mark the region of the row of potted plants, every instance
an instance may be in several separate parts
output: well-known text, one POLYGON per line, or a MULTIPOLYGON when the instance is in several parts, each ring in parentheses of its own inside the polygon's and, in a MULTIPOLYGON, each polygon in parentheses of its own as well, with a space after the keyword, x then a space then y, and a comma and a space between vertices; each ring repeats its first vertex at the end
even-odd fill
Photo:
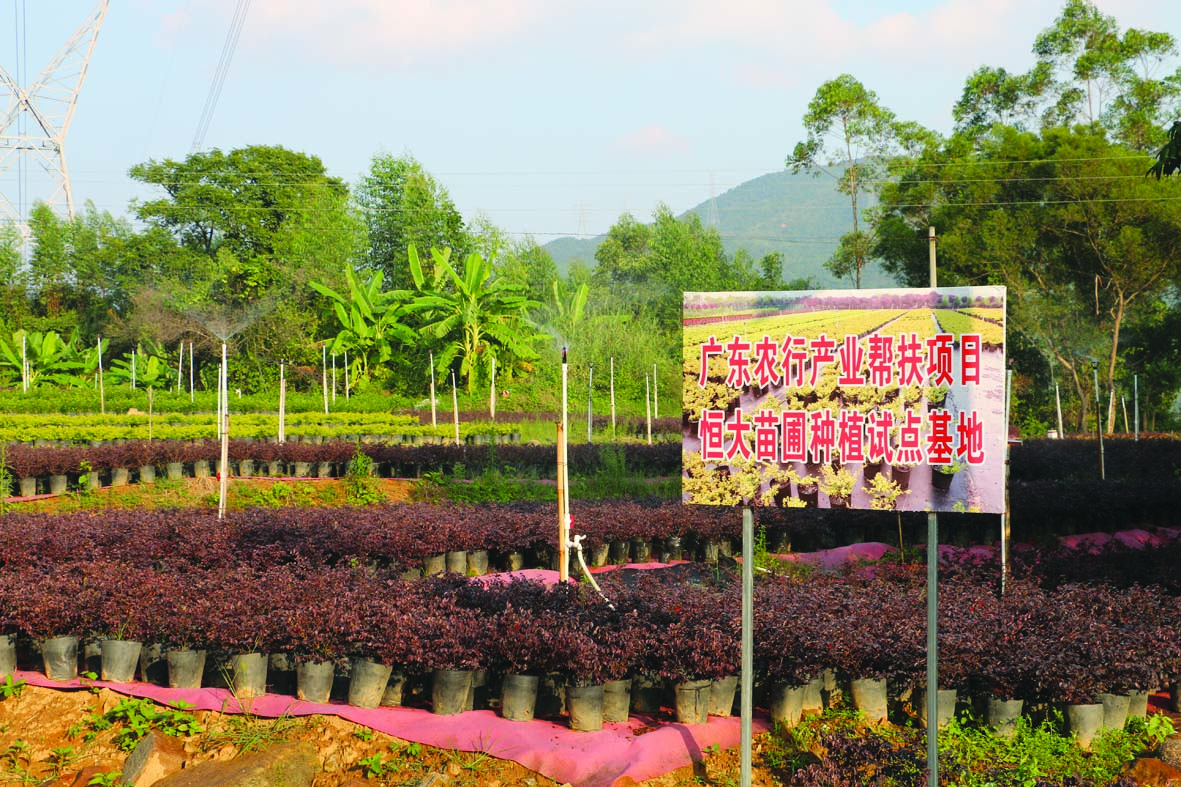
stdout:
MULTIPOLYGON (((525 475, 552 477, 556 461, 555 446, 515 445, 480 446, 443 442, 415 445, 389 442, 371 443, 341 440, 314 442, 292 440, 281 444, 269 441, 234 439, 229 441, 229 457, 233 462, 251 461, 259 468, 270 462, 346 465, 358 450, 365 454, 387 475, 394 477, 417 477, 426 472, 451 471, 457 464, 476 474, 508 465, 525 475)), ((170 440, 132 440, 87 447, 35 447, 19 444, 6 446, 6 463, 14 476, 21 478, 77 473, 83 463, 94 469, 161 467, 171 463, 214 462, 220 459, 220 442, 211 439, 192 441, 170 440)), ((630 470, 647 478, 679 474, 680 446, 672 443, 654 444, 625 443, 606 446, 598 444, 571 444, 567 457, 572 474, 591 474, 603 467, 602 450, 621 451, 630 470)))
MULTIPOLYGON (((560 676, 567 686, 582 687, 638 676, 679 683, 716 681, 738 673, 741 595, 731 575, 687 583, 666 571, 602 577, 603 597, 582 584, 552 586, 517 578, 477 583, 456 574, 409 583, 391 573, 348 566, 323 568, 304 562, 263 568, 144 567, 112 559, 4 569, 0 574, 0 632, 41 641, 67 636, 154 643, 176 650, 214 650, 237 654, 286 653, 295 661, 343 665, 365 659, 410 675, 441 670, 560 676)), ((970 569, 954 572, 941 587, 939 689, 979 692, 993 699, 1093 703, 1104 693, 1125 695, 1167 685, 1181 674, 1178 599, 1151 589, 1074 584, 1047 591, 1031 578, 1011 578, 1002 597, 991 580, 970 569)), ((761 578, 755 594, 755 674, 760 685, 805 686, 828 671, 847 678, 886 681, 897 690, 921 687, 925 679, 925 605, 922 570, 879 568, 801 582, 775 575, 761 578)))
MULTIPOLYGON (((213 439, 192 441, 174 440, 126 441, 93 447, 34 447, 16 443, 7 447, 7 464, 15 476, 23 477, 75 472, 82 461, 94 468, 162 466, 168 463, 218 459, 221 445, 213 439)), ((525 476, 552 477, 556 461, 554 445, 498 445, 494 449, 451 444, 362 443, 359 448, 378 464, 403 477, 434 471, 449 471, 458 463, 477 474, 509 465, 525 476)), ((1050 482, 1094 482, 1098 473, 1094 441, 1078 440, 1029 440, 1011 446, 1010 481, 1015 487, 1050 482)), ((1139 441, 1112 440, 1105 447, 1107 479, 1127 482, 1137 480, 1159 481, 1174 480, 1174 469, 1181 464, 1181 440, 1158 438, 1139 441)), ((572 473, 590 474, 602 467, 601 453, 603 449, 623 450, 629 471, 648 477, 681 475, 682 456, 680 442, 659 442, 652 445, 633 443, 612 444, 584 443, 570 445, 568 459, 572 473)), ((346 462, 358 448, 356 441, 324 440, 316 443, 292 440, 282 444, 259 440, 231 439, 230 456, 233 461, 346 462)))

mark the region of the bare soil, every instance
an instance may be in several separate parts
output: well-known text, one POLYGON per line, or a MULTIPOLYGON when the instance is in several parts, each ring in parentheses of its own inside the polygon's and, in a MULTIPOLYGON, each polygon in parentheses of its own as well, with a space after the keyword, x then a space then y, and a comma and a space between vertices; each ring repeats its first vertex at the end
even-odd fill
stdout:
MULTIPOLYGON (((354 787, 365 782, 376 785, 416 785, 430 773, 445 774, 456 787, 558 787, 556 782, 515 763, 481 754, 421 746, 330 716, 267 719, 208 711, 193 712, 204 731, 185 739, 184 748, 191 762, 232 759, 245 751, 283 742, 310 741, 318 751, 322 769, 313 787, 354 787), (360 761, 374 762, 373 757, 380 757, 381 773, 372 773, 360 761)), ((112 742, 123 726, 95 732, 87 721, 115 707, 127 698, 108 689, 64 691, 25 685, 18 694, 0 702, 0 781, 28 784, 73 783, 73 776, 86 768, 99 773, 119 773, 128 754, 112 742)), ((646 787, 688 787, 692 785, 731 785, 739 783, 739 750, 731 749, 708 754, 706 761, 642 783, 646 787)), ((764 754, 770 738, 763 734, 755 740, 755 785, 766 787, 782 783, 773 779, 764 754)))

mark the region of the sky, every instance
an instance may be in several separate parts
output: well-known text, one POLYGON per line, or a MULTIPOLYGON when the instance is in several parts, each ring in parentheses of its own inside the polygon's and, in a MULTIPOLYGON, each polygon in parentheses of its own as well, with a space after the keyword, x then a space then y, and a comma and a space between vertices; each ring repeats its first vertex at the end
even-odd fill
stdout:
MULTIPOLYGON (((661 202, 679 213, 754 177, 783 169, 785 157, 804 136, 802 118, 819 85, 845 72, 857 77, 896 115, 946 133, 966 77, 982 64, 1022 72, 1032 64, 1032 41, 1061 11, 1059 0, 362 0, 252 0, 203 147, 227 150, 252 144, 276 145, 318 156, 331 174, 355 184, 376 154, 413 155, 446 187, 466 219, 482 215, 515 238, 531 235, 541 244, 563 235, 592 235, 605 231, 626 211, 646 221, 661 202)), ((238 0, 111 0, 64 145, 76 202, 90 201, 117 216, 130 216, 130 200, 159 196, 126 176, 135 163, 188 156, 238 0)), ((0 66, 27 85, 95 8, 93 0, 0 0, 0 66)), ((1096 4, 1126 27, 1181 32, 1181 5, 1160 0, 1100 0, 1096 4)), ((15 191, 15 165, 0 174, 0 193, 15 191)), ((45 188, 33 176, 26 194, 45 188)))

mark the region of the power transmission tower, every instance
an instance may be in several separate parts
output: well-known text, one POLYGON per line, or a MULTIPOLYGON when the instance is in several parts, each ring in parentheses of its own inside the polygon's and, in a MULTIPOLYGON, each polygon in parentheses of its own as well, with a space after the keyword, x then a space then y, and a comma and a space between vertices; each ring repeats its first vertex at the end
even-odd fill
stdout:
MULTIPOLYGON (((74 202, 64 150, 64 144, 90 60, 110 1, 100 0, 94 10, 26 90, 0 65, 0 106, 5 107, 0 117, 0 176, 20 158, 35 161, 55 184, 44 202, 53 207, 64 207, 69 218, 74 216, 74 202)), ((27 219, 5 194, 0 193, 0 222, 8 221, 15 224, 23 237, 28 238, 27 219)))
POLYGON ((706 227, 717 228, 719 224, 719 219, 716 198, 716 191, 715 176, 712 170, 709 175, 709 201, 705 223, 706 227))

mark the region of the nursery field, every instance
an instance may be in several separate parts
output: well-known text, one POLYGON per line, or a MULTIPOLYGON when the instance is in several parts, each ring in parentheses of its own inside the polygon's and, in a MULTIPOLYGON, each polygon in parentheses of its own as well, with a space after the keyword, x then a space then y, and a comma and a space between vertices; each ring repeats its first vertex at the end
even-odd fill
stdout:
MULTIPOLYGON (((92 776, 119 770, 135 728, 177 733, 191 763, 236 756, 251 743, 307 740, 319 751, 318 785, 418 784, 432 772, 471 785, 736 784, 738 739, 733 677, 738 669, 738 513, 726 506, 683 506, 675 469, 680 446, 582 446, 571 454, 574 526, 604 599, 573 565, 576 586, 556 585, 555 492, 544 471, 544 446, 308 446, 333 460, 325 477, 234 477, 225 519, 215 516, 215 480, 186 463, 181 476, 118 486, 71 476, 66 493, 6 501, 0 523, 0 662, 10 658, 15 677, 0 686, 0 777, 31 783, 93 767, 92 776), (172 654, 205 652, 205 669, 174 687, 172 654), (143 643, 130 676, 107 663, 125 642, 143 643), (539 676, 526 718, 519 721, 518 676, 539 676), (575 704, 586 688, 599 690, 602 717, 590 721, 575 704), (357 687, 373 664, 386 671, 371 701, 357 687), (49 649, 63 639, 77 647, 66 675, 49 649), (327 667, 328 685, 304 684, 312 665, 327 667), (442 694, 454 674, 469 682, 457 697, 442 694), (256 654, 262 654, 263 677, 248 675, 256 654)), ((1003 585, 992 516, 945 515, 940 589, 940 690, 955 690, 957 719, 940 730, 943 785, 1137 785, 1123 768, 1171 736, 1181 670, 1181 532, 1175 526, 1177 446, 1159 439, 1109 445, 1109 482, 1096 484, 1086 441, 1041 441, 1015 447, 1012 470, 1014 541, 1003 585), (1016 721, 996 718, 993 700, 1024 703, 1016 721), (1098 728, 1081 727, 1074 708, 1100 708, 1098 728), (1118 722, 1105 716, 1109 696, 1124 703, 1118 722), (1055 495, 1061 516, 1046 524, 1042 513, 1055 495), (1063 490, 1091 490, 1073 509, 1063 490)), ((925 658, 925 514, 901 511, 837 512, 821 507, 757 506, 755 621, 756 785, 922 785, 925 751, 921 698, 925 658), (882 700, 865 699, 869 684, 880 686, 882 700)))

